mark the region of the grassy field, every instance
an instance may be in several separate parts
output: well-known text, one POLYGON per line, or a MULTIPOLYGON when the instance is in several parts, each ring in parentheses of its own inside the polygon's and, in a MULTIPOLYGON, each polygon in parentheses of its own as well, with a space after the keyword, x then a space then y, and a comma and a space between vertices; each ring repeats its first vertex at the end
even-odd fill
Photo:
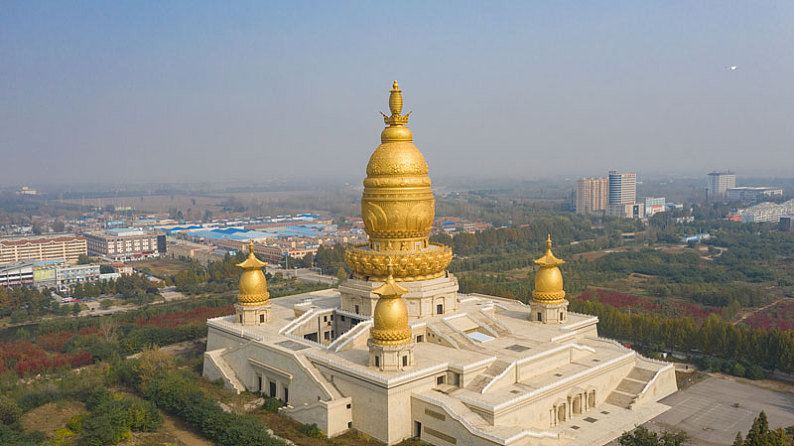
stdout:
POLYGON ((69 419, 74 416, 83 413, 87 413, 85 406, 82 402, 72 401, 63 401, 55 403, 55 402, 45 404, 29 411, 21 417, 21 422, 27 432, 40 431, 48 435, 52 435, 56 430, 64 427, 69 419))
MULTIPOLYGON (((125 197, 110 197, 60 200, 60 202, 72 205, 101 208, 108 206, 133 208, 136 212, 166 214, 172 209, 182 211, 184 217, 189 220, 202 218, 206 210, 212 212, 214 217, 248 215, 262 216, 266 215, 291 214, 310 211, 333 211, 347 215, 353 215, 358 211, 360 192, 345 189, 337 191, 317 190, 293 191, 255 192, 196 194, 148 195, 125 197), (224 205, 234 202, 247 208, 247 212, 224 212, 224 205)), ((227 208, 232 209, 237 206, 227 208)))
POLYGON ((62 200, 69 204, 104 208, 106 206, 111 205, 115 207, 124 207, 128 206, 140 212, 167 213, 170 209, 175 208, 184 212, 190 209, 193 215, 200 218, 206 209, 216 214, 221 210, 220 203, 229 198, 227 197, 212 197, 193 195, 143 195, 145 196, 127 197, 115 197, 62 200))
POLYGON ((157 258, 134 263, 134 268, 141 270, 148 269, 153 274, 159 277, 170 277, 187 268, 190 262, 181 261, 181 260, 166 258, 157 258))

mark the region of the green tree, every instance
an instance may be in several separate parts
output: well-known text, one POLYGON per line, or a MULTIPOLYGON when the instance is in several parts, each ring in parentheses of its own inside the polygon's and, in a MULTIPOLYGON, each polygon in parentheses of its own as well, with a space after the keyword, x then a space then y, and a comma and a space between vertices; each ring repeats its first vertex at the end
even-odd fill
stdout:
POLYGON ((24 310, 17 310, 12 312, 10 316, 12 324, 13 323, 20 323, 24 321, 28 318, 28 312, 24 310))
POLYGON ((749 431, 748 431, 744 445, 747 446, 769 446, 769 436, 770 432, 767 418, 764 411, 761 411, 758 417, 756 417, 749 431))
POLYGON ((786 430, 779 427, 774 430, 770 429, 765 413, 762 411, 755 419, 743 442, 739 432, 733 444, 735 446, 789 446, 794 445, 794 437, 786 430))
POLYGON ((121 441, 131 437, 132 433, 128 421, 128 414, 123 408, 117 405, 109 405, 97 411, 83 421, 82 438, 81 444, 92 446, 100 446, 113 445, 117 444, 121 441))
POLYGON ((77 315, 81 312, 81 309, 79 303, 74 303, 72 306, 72 311, 71 309, 72 314, 76 316, 77 315))
POLYGON ((0 423, 8 425, 12 424, 19 420, 20 416, 23 414, 21 409, 14 400, 4 395, 0 395, 0 423))
POLYGON ((660 436, 656 433, 649 430, 643 426, 639 426, 634 431, 626 432, 619 437, 618 441, 621 446, 680 446, 688 443, 688 439, 687 433, 681 431, 677 432, 665 432, 660 436))

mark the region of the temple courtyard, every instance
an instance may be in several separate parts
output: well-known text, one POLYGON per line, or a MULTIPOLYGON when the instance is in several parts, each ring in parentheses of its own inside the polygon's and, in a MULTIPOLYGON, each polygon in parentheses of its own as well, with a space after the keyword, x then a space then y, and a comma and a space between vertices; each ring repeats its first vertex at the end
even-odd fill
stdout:
POLYGON ((672 408, 644 424, 651 429, 657 431, 676 429, 686 431, 691 438, 690 443, 705 446, 728 445, 733 443, 736 433, 740 431, 744 437, 761 410, 765 411, 771 428, 794 426, 794 393, 787 393, 770 390, 729 378, 712 376, 663 399, 659 402, 672 408))

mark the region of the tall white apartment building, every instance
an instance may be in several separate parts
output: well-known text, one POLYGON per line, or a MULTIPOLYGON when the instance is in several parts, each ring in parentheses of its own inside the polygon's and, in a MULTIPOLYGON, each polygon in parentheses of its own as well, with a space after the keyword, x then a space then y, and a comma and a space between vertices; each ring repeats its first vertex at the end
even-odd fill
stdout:
POLYGON ((735 188, 736 184, 736 177, 735 173, 728 171, 714 171, 707 174, 708 178, 707 193, 707 199, 710 201, 715 201, 724 200, 726 197, 726 192, 728 189, 735 188))
POLYGON ((644 216, 644 203, 636 203, 636 173, 619 173, 615 171, 610 171, 608 177, 609 184, 608 188, 609 192, 608 203, 608 215, 629 218, 638 218, 644 216))
POLYGON ((576 196, 576 213, 583 214, 587 214, 606 211, 608 203, 608 178, 582 178, 577 181, 576 196))

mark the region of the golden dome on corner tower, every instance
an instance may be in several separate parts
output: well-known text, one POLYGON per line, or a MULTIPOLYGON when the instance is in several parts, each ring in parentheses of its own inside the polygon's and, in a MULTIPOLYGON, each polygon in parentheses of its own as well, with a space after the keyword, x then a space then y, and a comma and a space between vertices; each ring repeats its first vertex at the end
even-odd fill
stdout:
POLYGON ((248 306, 255 305, 262 305, 268 302, 269 296, 267 289, 266 278, 262 269, 267 264, 257 259, 254 253, 254 246, 253 241, 250 241, 249 248, 249 255, 247 259, 236 266, 243 268, 244 270, 240 277, 239 288, 238 301, 240 305, 248 306))
POLYGON ((434 219, 434 200, 427 165, 422 154, 412 141, 412 132, 406 127, 410 113, 402 115, 403 98, 399 86, 395 80, 389 98, 390 116, 383 114, 386 126, 381 135, 381 143, 371 156, 366 169, 367 175, 361 202, 361 212, 369 244, 346 249, 346 260, 356 278, 382 281, 386 279, 386 255, 394 257, 394 276, 402 281, 422 280, 440 277, 451 260, 452 254, 450 249, 444 246, 431 244, 428 239, 434 219))
POLYGON ((553 303, 562 302, 565 296, 565 292, 563 288, 563 278, 559 266, 565 262, 555 257, 551 251, 552 243, 549 235, 546 242, 546 252, 544 256, 534 261, 534 262, 540 266, 535 276, 535 289, 532 294, 534 302, 553 303))
POLYGON ((408 312, 406 304, 402 297, 408 290, 395 282, 391 272, 391 266, 388 266, 389 272, 385 284, 372 291, 380 296, 374 309, 373 324, 371 331, 371 337, 374 343, 381 345, 402 345, 410 342, 412 331, 408 324, 408 312))

